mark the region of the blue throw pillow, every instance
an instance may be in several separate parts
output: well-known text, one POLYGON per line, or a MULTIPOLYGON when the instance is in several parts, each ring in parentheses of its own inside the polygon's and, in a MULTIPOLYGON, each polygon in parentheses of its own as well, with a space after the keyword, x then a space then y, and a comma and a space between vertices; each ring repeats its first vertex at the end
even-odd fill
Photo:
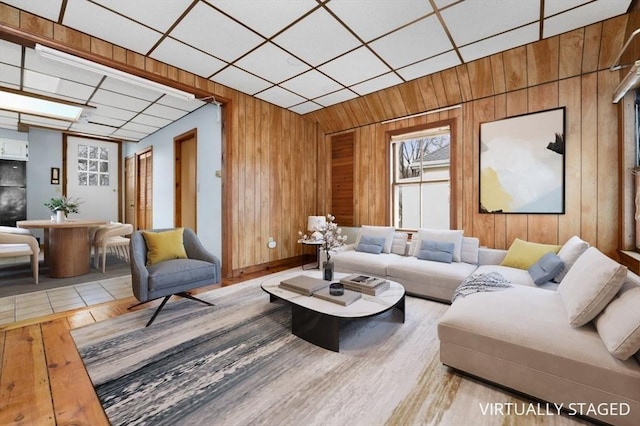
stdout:
POLYGON ((451 263, 453 259, 453 255, 455 244, 451 242, 447 242, 430 240, 422 240, 420 248, 416 256, 418 259, 434 261, 445 263, 451 263))
POLYGON ((378 237, 363 235, 360 239, 359 243, 355 250, 361 252, 365 252, 375 254, 380 254, 383 249, 385 241, 385 237, 378 237))
POLYGON ((554 253, 547 253, 541 257, 538 261, 528 269, 528 271, 533 280, 536 285, 541 285, 555 278, 564 268, 564 263, 561 258, 554 253))

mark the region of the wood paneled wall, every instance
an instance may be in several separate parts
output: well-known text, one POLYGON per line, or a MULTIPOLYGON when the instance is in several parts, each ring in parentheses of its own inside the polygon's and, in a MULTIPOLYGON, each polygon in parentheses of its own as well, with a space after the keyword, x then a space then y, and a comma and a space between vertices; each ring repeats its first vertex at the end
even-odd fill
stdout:
POLYGON ((319 134, 316 123, 291 112, 182 70, 4 4, 0 4, 0 33, 4 38, 29 45, 37 42, 144 77, 189 91, 200 97, 214 96, 223 103, 223 218, 222 222, 223 276, 227 277, 258 269, 302 254, 297 232, 305 229, 307 216, 317 214, 317 138, 319 134), (275 250, 267 247, 269 236, 277 242, 275 250))
MULTIPOLYGON (((506 249, 516 237, 543 243, 562 244, 572 235, 578 235, 612 257, 617 257, 618 239, 618 106, 611 103, 612 94, 620 79, 620 73, 608 70, 624 42, 629 15, 623 15, 557 36, 520 47, 307 114, 308 119, 317 121, 324 135, 320 149, 328 150, 332 134, 351 131, 355 134, 355 163, 354 212, 356 224, 384 225, 389 223, 389 175, 381 172, 389 169, 387 131, 455 117, 457 132, 455 173, 455 227, 465 230, 465 234, 479 237, 482 245, 506 249), (478 209, 479 125, 483 122, 552 108, 566 106, 566 172, 565 193, 566 215, 479 214, 478 209), (387 123, 383 121, 459 104, 461 108, 387 123)), ((329 169, 320 172, 319 183, 330 182, 329 169)), ((332 207, 325 201, 322 206, 329 212, 332 207)))
POLYGON ((354 226, 354 208, 353 204, 354 186, 354 136, 353 131, 341 134, 331 137, 331 186, 332 190, 331 207, 331 212, 335 217, 335 222, 345 226, 354 226))

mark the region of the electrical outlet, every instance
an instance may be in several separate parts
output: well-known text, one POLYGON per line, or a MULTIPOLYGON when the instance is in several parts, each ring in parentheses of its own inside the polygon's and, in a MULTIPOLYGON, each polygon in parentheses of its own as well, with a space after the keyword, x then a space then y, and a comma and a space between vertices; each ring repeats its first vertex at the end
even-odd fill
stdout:
POLYGON ((273 237, 269 237, 268 242, 268 248, 272 249, 275 248, 276 248, 276 243, 273 237))

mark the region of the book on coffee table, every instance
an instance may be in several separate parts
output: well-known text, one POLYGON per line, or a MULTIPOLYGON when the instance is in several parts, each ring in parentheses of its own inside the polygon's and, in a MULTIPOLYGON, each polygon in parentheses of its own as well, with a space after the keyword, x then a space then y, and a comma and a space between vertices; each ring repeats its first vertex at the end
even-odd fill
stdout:
POLYGON ((288 278, 280 282, 279 287, 305 295, 310 296, 315 292, 321 289, 326 288, 330 285, 330 282, 315 278, 301 275, 290 278, 288 278))
POLYGON ((346 290, 347 289, 363 293, 364 294, 375 296, 388 289, 390 285, 388 281, 384 279, 360 274, 354 274, 339 280, 343 284, 346 290))
POLYGON ((327 286, 327 288, 323 288, 313 293, 313 297, 315 297, 338 304, 343 306, 347 306, 361 298, 361 293, 345 289, 343 295, 331 295, 330 290, 327 286))

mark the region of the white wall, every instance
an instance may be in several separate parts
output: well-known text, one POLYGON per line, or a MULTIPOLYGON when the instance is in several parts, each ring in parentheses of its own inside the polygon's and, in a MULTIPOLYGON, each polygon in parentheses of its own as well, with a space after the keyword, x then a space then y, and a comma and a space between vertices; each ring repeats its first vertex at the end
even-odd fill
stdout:
POLYGON ((222 169, 222 139, 221 124, 218 120, 218 106, 208 104, 137 143, 126 143, 123 147, 124 156, 127 157, 148 147, 153 146, 153 228, 168 228, 174 226, 174 137, 197 127, 197 179, 198 183, 197 204, 197 233, 204 246, 222 260, 221 227, 222 207, 222 179, 215 176, 215 172, 222 169))

